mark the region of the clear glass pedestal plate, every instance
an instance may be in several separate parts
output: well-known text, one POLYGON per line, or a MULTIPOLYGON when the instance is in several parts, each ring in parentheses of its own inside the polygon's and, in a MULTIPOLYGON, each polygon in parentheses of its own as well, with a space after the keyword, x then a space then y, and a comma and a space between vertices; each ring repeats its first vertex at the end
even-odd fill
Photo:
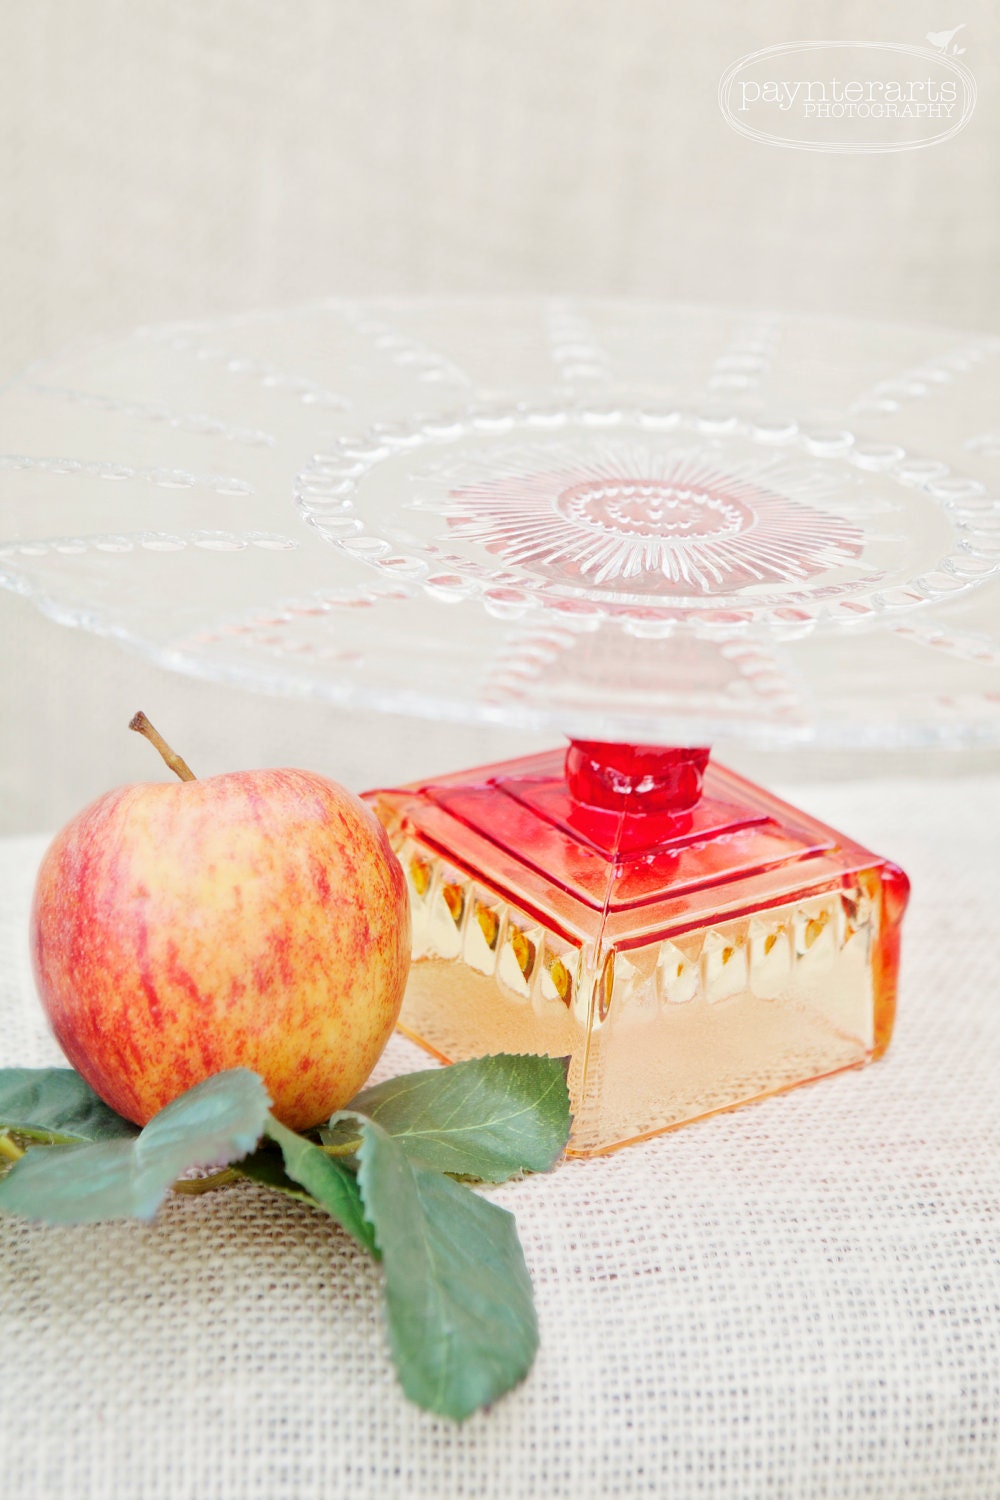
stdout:
POLYGON ((180 671, 337 704, 374 706, 436 719, 546 730, 573 743, 553 755, 370 795, 409 873, 417 946, 403 1026, 443 1057, 515 1047, 569 1053, 577 1117, 574 1150, 594 1152, 879 1055, 891 1032, 905 877, 890 864, 712 763, 700 796, 703 754, 665 750, 735 739, 762 750, 798 745, 843 750, 1000 744, 1000 427, 1000 339, 941 331, 625 302, 330 301, 284 312, 149 329, 39 365, 0 395, 1 581, 62 622, 97 631, 180 671))

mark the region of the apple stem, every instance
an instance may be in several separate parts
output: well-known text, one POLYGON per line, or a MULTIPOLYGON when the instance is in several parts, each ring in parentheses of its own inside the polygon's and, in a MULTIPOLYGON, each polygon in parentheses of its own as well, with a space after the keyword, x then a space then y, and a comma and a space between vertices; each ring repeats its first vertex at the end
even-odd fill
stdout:
POLYGON ((154 745, 168 767, 183 781, 189 781, 197 779, 184 760, 174 752, 148 719, 144 712, 140 711, 131 718, 128 728, 141 734, 154 745))

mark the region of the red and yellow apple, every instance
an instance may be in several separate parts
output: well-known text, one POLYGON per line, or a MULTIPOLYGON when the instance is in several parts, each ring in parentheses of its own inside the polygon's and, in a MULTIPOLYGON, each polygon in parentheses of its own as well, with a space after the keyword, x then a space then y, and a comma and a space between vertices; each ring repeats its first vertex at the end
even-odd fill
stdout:
POLYGON ((335 782, 305 770, 240 771, 207 778, 120 787, 86 808, 55 837, 38 875, 32 919, 33 958, 40 995, 57 1038, 70 1061, 101 1097, 117 1111, 140 1125, 185 1089, 221 1070, 242 1065, 260 1073, 272 1097, 275 1116, 294 1129, 315 1125, 349 1101, 365 1082, 395 1024, 402 1001, 410 957, 409 909, 404 877, 381 826, 362 802, 335 782))

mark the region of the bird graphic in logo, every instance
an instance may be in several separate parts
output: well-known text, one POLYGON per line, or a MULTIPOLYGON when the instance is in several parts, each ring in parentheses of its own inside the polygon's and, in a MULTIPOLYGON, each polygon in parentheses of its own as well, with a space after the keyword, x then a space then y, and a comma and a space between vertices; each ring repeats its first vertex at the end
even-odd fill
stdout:
POLYGON ((958 27, 946 32, 927 33, 925 39, 934 47, 945 55, 962 55, 966 49, 954 43, 954 39, 959 31, 965 28, 966 23, 961 23, 958 27))

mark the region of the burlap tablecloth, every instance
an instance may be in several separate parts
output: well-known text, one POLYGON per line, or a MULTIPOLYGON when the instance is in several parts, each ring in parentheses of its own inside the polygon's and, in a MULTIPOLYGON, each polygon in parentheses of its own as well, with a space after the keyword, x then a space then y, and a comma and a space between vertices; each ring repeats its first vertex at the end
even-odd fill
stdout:
MULTIPOLYGON (((460 1427, 419 1412, 400 1396, 386 1351, 378 1269, 319 1214, 246 1185, 203 1198, 171 1199, 152 1228, 127 1224, 55 1230, 0 1220, 0 1495, 5 1500, 193 1500, 334 1497, 749 1497, 984 1497, 1000 1495, 1000 858, 1000 778, 886 782, 793 789, 812 810, 905 865, 915 885, 905 931, 902 1003, 895 1041, 886 1061, 599 1160, 574 1163, 494 1193, 517 1217, 536 1289, 543 1343, 533 1372, 521 1389, 460 1427)), ((25 941, 31 881, 45 841, 19 838, 0 845, 0 1063, 37 1065, 57 1060, 34 997, 25 941)), ((423 1063, 418 1051, 395 1038, 379 1076, 423 1063)))

